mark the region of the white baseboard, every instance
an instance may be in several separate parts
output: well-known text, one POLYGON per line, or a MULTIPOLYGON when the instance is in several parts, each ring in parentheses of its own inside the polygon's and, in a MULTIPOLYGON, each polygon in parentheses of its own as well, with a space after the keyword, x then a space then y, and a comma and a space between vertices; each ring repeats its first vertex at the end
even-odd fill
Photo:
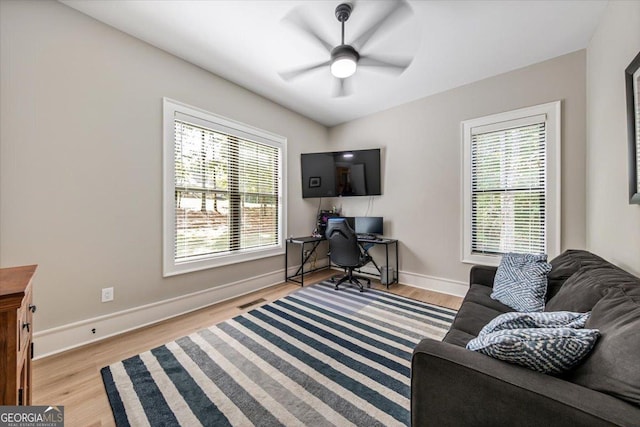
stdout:
MULTIPOLYGON (((203 290, 105 315, 63 325, 34 333, 34 343, 35 359, 41 358, 72 349, 146 326, 265 288, 284 282, 284 268, 272 272, 203 290)), ((293 266, 288 269, 289 275, 294 273, 300 266, 293 266)), ((317 262, 316 267, 325 266, 327 262, 317 262)))
POLYGON ((399 275, 399 282, 406 285, 438 292, 461 297, 464 297, 469 289, 469 285, 467 283, 449 279, 441 278, 415 273, 401 271, 399 275))
MULTIPOLYGON (((399 283, 405 285, 455 296, 464 297, 469 289, 468 283, 411 272, 399 271, 399 283)), ((361 273, 369 274, 380 277, 377 271, 374 266, 368 265, 357 272, 361 273)), ((343 271, 337 268, 336 268, 337 271, 343 271)), ((398 272, 393 272, 398 276, 398 272)))
MULTIPOLYGON (((281 283, 284 278, 284 269, 276 271, 165 300, 56 327, 34 333, 34 341, 35 359, 42 358, 143 327, 243 295, 281 283)), ((462 297, 466 294, 468 287, 466 283, 414 273, 400 271, 399 282, 406 285, 462 297)), ((325 260, 319 260, 315 266, 324 267, 329 263, 325 260)), ((293 274, 300 266, 294 266, 288 268, 288 275, 293 274)))

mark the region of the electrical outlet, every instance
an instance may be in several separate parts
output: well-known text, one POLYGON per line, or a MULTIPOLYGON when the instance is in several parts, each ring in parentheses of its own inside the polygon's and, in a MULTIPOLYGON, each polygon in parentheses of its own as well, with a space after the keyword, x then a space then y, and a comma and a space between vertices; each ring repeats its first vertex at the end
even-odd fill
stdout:
POLYGON ((108 288, 102 288, 102 295, 101 300, 103 303, 106 302, 113 301, 114 297, 114 290, 113 286, 108 288))

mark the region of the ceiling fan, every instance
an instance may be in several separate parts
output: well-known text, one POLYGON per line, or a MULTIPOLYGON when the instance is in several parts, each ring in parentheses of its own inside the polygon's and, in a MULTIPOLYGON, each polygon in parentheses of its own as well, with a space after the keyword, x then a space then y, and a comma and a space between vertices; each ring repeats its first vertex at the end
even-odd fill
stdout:
POLYGON ((404 17, 412 11, 406 0, 395 1, 394 3, 375 18, 374 22, 369 26, 349 44, 345 44, 345 23, 349 18, 354 8, 351 3, 340 3, 335 10, 335 16, 341 24, 341 43, 335 47, 324 38, 299 14, 290 14, 286 18, 313 39, 322 45, 330 55, 328 60, 315 64, 279 73, 285 81, 289 81, 304 74, 323 67, 329 66, 332 75, 337 79, 338 84, 335 96, 347 96, 350 92, 347 86, 347 81, 356 71, 360 67, 372 67, 400 74, 411 64, 412 58, 389 60, 369 55, 363 55, 359 53, 367 44, 372 37, 382 28, 394 22, 394 18, 404 17))

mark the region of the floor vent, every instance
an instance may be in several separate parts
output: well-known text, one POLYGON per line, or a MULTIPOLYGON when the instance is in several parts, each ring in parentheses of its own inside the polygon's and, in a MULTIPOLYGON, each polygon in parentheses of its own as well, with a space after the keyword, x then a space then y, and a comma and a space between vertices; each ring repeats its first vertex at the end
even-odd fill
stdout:
POLYGON ((237 307, 240 309, 244 309, 254 305, 262 303, 267 301, 263 298, 259 298, 261 299, 254 300, 239 306, 237 307))

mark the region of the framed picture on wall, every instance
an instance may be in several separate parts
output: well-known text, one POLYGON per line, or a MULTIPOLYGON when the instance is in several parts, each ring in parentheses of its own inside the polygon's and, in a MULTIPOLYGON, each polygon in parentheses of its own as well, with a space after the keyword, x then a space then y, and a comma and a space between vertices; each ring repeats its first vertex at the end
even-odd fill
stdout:
POLYGON ((629 153, 629 204, 640 204, 640 51, 625 70, 626 88, 627 118, 629 153))

